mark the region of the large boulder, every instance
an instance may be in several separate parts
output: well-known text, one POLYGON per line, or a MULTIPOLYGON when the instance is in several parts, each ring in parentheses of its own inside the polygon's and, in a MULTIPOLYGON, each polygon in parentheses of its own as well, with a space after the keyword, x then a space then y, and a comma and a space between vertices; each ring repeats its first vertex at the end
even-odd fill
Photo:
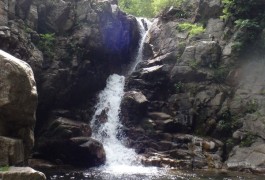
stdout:
POLYGON ((105 152, 101 143, 91 138, 91 129, 88 124, 82 122, 74 121, 70 119, 60 117, 50 123, 47 130, 42 135, 38 140, 36 148, 43 158, 47 159, 60 165, 60 163, 73 165, 77 166, 88 167, 99 165, 105 162, 106 157, 105 152))
POLYGON ((265 163, 265 147, 264 143, 256 143, 249 147, 244 147, 236 146, 231 152, 227 161, 226 162, 227 167, 231 170, 250 171, 258 173, 264 173, 265 171, 265 167, 264 169, 265 163))
POLYGON ((147 111, 147 107, 148 101, 144 95, 140 92, 133 91, 129 91, 124 94, 121 105, 121 110, 122 116, 124 121, 129 121, 136 124, 140 122, 146 113, 147 111))
POLYGON ((0 74, 1 81, 0 86, 0 110, 1 114, 0 119, 0 135, 10 137, 18 138, 23 140, 25 152, 25 158, 27 158, 34 144, 34 140, 33 131, 36 119, 35 118, 35 113, 37 106, 37 95, 36 86, 32 70, 28 64, 1 50, 0 51, 0 67, 1 65, 0 74))

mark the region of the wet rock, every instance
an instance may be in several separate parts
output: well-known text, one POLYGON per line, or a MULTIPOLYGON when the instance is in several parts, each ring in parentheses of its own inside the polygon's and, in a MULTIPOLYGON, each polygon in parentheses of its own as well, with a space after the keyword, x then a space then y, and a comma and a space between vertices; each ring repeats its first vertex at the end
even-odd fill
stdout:
POLYGON ((43 158, 48 160, 58 165, 69 164, 74 166, 83 167, 90 167, 102 165, 105 162, 106 158, 105 151, 102 144, 99 142, 91 138, 87 137, 72 137, 74 138, 64 139, 55 139, 51 140, 39 145, 38 148, 39 152, 41 153, 43 158))
POLYGON ((2 67, 0 71, 0 76, 2 80, 0 84, 0 109, 1 113, 0 122, 0 135, 10 137, 18 138, 23 140, 24 146, 24 157, 27 158, 30 152, 33 147, 34 142, 33 129, 36 121, 35 117, 35 113, 37 106, 37 94, 35 81, 32 70, 28 64, 22 61, 3 51, 0 51, 0 66, 2 67))
POLYGON ((30 168, 45 170, 43 169, 47 170, 51 170, 56 168, 57 167, 59 166, 54 163, 52 163, 49 161, 41 159, 34 159, 32 158, 28 160, 28 166, 32 167, 30 168))
POLYGON ((144 116, 147 112, 147 107, 148 101, 144 95, 140 92, 134 91, 130 91, 125 93, 121 104, 121 110, 123 118, 123 121, 127 122, 138 123, 142 120, 144 116))
POLYGON ((29 167, 11 167, 7 170, 9 171, 0 172, 0 178, 4 180, 12 180, 16 179, 25 180, 46 180, 46 178, 44 174, 29 167))
POLYGON ((36 150, 40 153, 40 157, 51 161, 57 164, 68 164, 77 166, 86 167, 96 166, 101 164, 105 162, 105 152, 101 143, 89 137, 91 136, 91 129, 89 125, 85 123, 71 120, 69 119, 60 117, 51 123, 48 128, 41 136, 38 140, 38 142, 36 145, 36 150))

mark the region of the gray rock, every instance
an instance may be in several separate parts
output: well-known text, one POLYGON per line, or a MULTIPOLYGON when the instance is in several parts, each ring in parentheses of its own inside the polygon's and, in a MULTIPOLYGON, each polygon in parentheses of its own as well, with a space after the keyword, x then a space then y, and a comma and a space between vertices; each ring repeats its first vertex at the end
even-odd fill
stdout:
POLYGON ((5 166, 22 164, 24 161, 25 160, 24 155, 24 148, 22 140, 10 138, 0 136, 0 166, 5 166))
POLYGON ((206 33, 212 36, 214 39, 216 41, 222 38, 222 37, 224 33, 224 25, 225 27, 224 21, 219 18, 216 19, 210 18, 208 21, 206 29, 206 33))
POLYGON ((29 167, 10 167, 8 171, 2 172, 0 172, 0 178, 4 180, 13 180, 17 179, 22 180, 46 180, 46 178, 44 174, 29 167))
POLYGON ((204 1, 200 1, 199 7, 197 11, 198 13, 198 15, 196 19, 199 20, 207 19, 212 18, 219 18, 221 16, 222 12, 222 4, 221 0, 202 0, 204 1))
POLYGON ((219 63, 220 63, 221 53, 221 48, 219 44, 217 42, 213 41, 200 41, 191 46, 187 46, 184 51, 180 59, 177 64, 180 65, 185 66, 190 66, 195 69, 198 69, 199 67, 214 68, 218 67, 219 63))
POLYGON ((264 173, 265 171, 265 146, 262 142, 262 144, 254 144, 250 147, 242 147, 236 146, 232 151, 229 156, 228 160, 226 162, 228 169, 235 170, 250 170, 254 172, 264 173))
POLYGON ((199 82, 204 81, 206 80, 207 74, 206 73, 195 70, 193 68, 189 66, 180 66, 176 65, 172 70, 170 73, 171 79, 174 83, 185 82, 199 82))
POLYGON ((35 123, 35 113, 37 106, 37 95, 36 86, 32 70, 28 64, 20 60, 5 52, 0 50, 0 66, 2 67, 0 70, 0 76, 2 80, 0 84, 0 109, 1 113, 0 122, 1 130, 0 135, 11 137, 16 137, 22 139, 24 143, 25 154, 25 158, 27 158, 33 146, 34 142, 33 130, 35 123))
POLYGON ((151 119, 156 120, 164 120, 172 118, 170 115, 162 112, 151 112, 149 113, 148 114, 148 115, 151 119))
POLYGON ((148 101, 146 97, 140 92, 134 91, 129 91, 124 94, 121 105, 121 112, 123 121, 131 122, 135 123, 139 123, 147 112, 147 107, 148 101))
POLYGON ((7 5, 5 1, 3 0, 1 0, 0 3, 0 25, 2 26, 3 25, 7 25, 8 20, 7 9, 7 5))

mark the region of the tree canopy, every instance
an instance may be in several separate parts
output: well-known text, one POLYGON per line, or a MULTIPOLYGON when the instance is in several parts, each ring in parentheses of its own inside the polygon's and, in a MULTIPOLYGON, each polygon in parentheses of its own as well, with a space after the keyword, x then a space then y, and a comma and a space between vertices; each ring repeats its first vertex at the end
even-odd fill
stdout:
POLYGON ((156 15, 165 8, 171 6, 179 6, 183 0, 119 0, 119 5, 122 10, 128 13, 136 16, 147 17, 153 17, 156 15))

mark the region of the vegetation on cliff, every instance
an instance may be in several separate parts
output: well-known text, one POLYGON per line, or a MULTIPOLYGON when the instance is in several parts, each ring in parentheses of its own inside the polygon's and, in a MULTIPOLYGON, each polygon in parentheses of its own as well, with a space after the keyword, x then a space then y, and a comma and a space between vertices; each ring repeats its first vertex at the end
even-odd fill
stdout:
POLYGON ((223 14, 224 15, 220 17, 232 23, 237 28, 241 30, 241 33, 238 34, 236 38, 237 43, 233 47, 238 51, 240 51, 245 50, 247 45, 254 42, 261 48, 265 48, 265 44, 264 41, 256 41, 257 37, 262 30, 265 26, 265 16, 264 12, 265 6, 264 2, 255 0, 244 1, 232 0, 222 0, 222 1, 224 5, 223 14))
POLYGON ((165 8, 171 6, 178 6, 185 0, 147 0, 143 1, 135 0, 119 0, 119 5, 122 10, 128 13, 136 16, 147 17, 153 17, 163 10, 165 8))

